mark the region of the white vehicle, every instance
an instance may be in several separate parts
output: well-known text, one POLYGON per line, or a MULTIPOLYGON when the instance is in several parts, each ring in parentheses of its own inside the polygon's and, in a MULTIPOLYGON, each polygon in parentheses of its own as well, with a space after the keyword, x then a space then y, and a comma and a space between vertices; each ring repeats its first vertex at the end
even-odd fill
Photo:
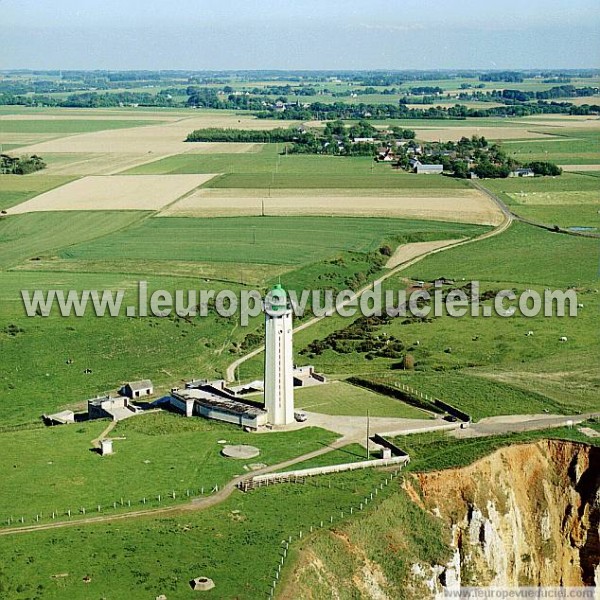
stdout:
POLYGON ((307 415, 303 412, 295 412, 294 415, 295 420, 298 422, 305 422, 307 419, 307 415))

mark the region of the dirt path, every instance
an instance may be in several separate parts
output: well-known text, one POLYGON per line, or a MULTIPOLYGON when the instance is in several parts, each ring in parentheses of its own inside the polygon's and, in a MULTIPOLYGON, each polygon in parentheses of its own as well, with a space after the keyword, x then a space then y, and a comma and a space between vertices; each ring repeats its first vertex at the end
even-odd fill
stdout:
POLYGON ((90 442, 94 448, 100 448, 100 440, 104 439, 113 430, 117 423, 117 421, 111 421, 107 427, 98 435, 99 436, 90 442))
MULTIPOLYGON (((181 505, 131 511, 116 515, 103 515, 65 521, 55 521, 48 523, 19 527, 0 529, 0 536, 62 528, 72 526, 119 521, 148 516, 151 517, 168 514, 180 514, 188 511, 203 510, 225 501, 234 491, 238 483, 249 475, 245 474, 236 477, 229 481, 218 491, 208 496, 194 499, 187 503, 181 505)), ((295 464, 320 456, 347 445, 355 440, 346 437, 342 437, 331 444, 297 457, 254 471, 253 475, 263 474, 284 469, 295 464)))

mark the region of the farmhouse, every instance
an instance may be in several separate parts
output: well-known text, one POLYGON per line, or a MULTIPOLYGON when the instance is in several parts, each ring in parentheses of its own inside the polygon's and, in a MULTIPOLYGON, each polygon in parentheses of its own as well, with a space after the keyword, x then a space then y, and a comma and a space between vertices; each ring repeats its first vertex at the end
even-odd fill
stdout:
POLYGON ((119 421, 137 414, 141 409, 129 403, 129 398, 124 396, 111 397, 110 394, 102 397, 98 397, 88 400, 88 419, 110 418, 114 421, 119 421))
POLYGON ((153 383, 149 380, 142 380, 138 381, 135 381, 124 384, 120 391, 124 395, 132 399, 139 398, 145 396, 151 395, 153 392, 153 383))
POLYGON ((443 174, 443 165, 435 164, 423 164, 419 162, 415 167, 415 172, 418 174, 443 174))
POLYGON ((173 389, 169 400, 171 407, 188 417, 194 416, 200 416, 211 419, 233 423, 252 430, 256 430, 267 424, 267 411, 243 401, 235 394, 225 386, 224 381, 218 380, 201 383, 196 387, 183 390, 173 389))

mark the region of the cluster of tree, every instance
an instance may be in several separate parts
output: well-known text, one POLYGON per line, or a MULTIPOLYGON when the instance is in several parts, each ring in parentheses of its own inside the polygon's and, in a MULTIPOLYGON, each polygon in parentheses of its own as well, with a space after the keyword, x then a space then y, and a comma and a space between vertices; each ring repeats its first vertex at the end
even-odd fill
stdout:
POLYGON ((238 142, 261 143, 270 143, 293 142, 304 136, 303 133, 296 128, 279 128, 271 130, 241 130, 229 128, 207 128, 192 131, 187 137, 185 141, 190 142, 238 142))
POLYGON ((34 155, 27 157, 12 157, 5 154, 0 154, 0 174, 6 174, 25 175, 46 168, 46 164, 41 157, 34 155))
POLYGON ((486 73, 479 76, 479 81, 490 82, 514 82, 518 83, 523 82, 523 74, 518 72, 510 71, 496 71, 494 72, 486 73))
POLYGON ((578 88, 572 85, 562 85, 553 87, 547 90, 539 91, 526 91, 506 89, 491 95, 494 99, 511 100, 515 100, 521 102, 527 102, 535 99, 540 100, 546 100, 567 97, 587 97, 597 95, 600 89, 590 86, 578 88))
POLYGON ((340 120, 327 122, 323 133, 308 132, 294 140, 293 144, 286 149, 290 153, 354 156, 376 156, 382 145, 392 145, 397 139, 411 140, 415 138, 415 131, 398 127, 393 127, 385 132, 379 131, 367 121, 363 120, 348 127, 340 120))
POLYGON ((391 317, 385 316, 363 317, 358 318, 351 324, 345 328, 334 332, 323 339, 313 341, 299 353, 311 357, 321 355, 324 351, 329 349, 341 354, 365 353, 368 360, 372 359, 377 356, 389 358, 403 358, 405 346, 403 342, 395 337, 384 333, 379 333, 377 328, 389 322, 391 317))
POLYGON ((278 110, 274 107, 265 107, 256 113, 259 118, 264 118, 288 120, 333 119, 353 119, 362 118, 385 119, 395 118, 402 119, 463 119, 469 117, 516 117, 540 114, 566 114, 581 115, 600 114, 600 106, 596 105, 575 106, 567 102, 547 102, 540 100, 535 103, 522 103, 486 108, 472 108, 458 104, 451 107, 431 106, 425 109, 410 108, 403 103, 395 104, 367 104, 363 103, 351 104, 340 102, 330 103, 314 102, 307 106, 303 105, 288 106, 283 110, 278 110))
POLYGON ((533 170, 536 175, 545 176, 558 176, 562 174, 562 168, 555 164, 551 162, 545 161, 535 161, 528 163, 524 166, 533 170))
MULTIPOLYGON (((563 172, 558 166, 550 162, 542 162, 522 163, 507 154, 499 144, 489 142, 485 137, 473 136, 471 138, 463 137, 457 142, 432 142, 424 145, 422 149, 423 154, 420 158, 422 162, 443 165, 444 171, 458 178, 468 178, 472 172, 479 178, 503 178, 508 177, 510 173, 520 168, 531 168, 535 175, 545 175, 558 176, 563 172)), ((398 149, 397 165, 407 169, 410 167, 409 156, 405 149, 398 149)))
POLYGON ((155 94, 134 92, 107 92, 103 93, 91 92, 86 92, 70 95, 66 98, 36 94, 27 96, 4 94, 0 93, 0 104, 9 105, 39 106, 77 108, 102 108, 132 105, 155 107, 169 107, 177 105, 168 89, 155 94))

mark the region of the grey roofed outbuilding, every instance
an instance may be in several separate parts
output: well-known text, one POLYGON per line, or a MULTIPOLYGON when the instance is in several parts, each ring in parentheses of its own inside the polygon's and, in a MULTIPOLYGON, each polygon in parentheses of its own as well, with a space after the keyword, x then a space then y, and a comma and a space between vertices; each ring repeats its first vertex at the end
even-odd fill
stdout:
POLYGON ((133 391, 139 391, 154 387, 151 380, 139 380, 137 381, 129 382, 125 385, 133 391))
POLYGON ((435 164, 416 164, 415 167, 417 173, 432 173, 439 174, 443 173, 443 165, 435 164))

